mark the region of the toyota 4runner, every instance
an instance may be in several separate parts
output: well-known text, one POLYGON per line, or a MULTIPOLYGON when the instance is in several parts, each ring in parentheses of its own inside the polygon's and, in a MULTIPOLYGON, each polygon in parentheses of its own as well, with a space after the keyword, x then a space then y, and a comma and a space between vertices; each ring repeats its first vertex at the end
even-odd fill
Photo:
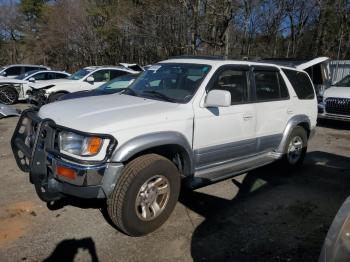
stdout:
POLYGON ((306 152, 308 141, 316 125, 317 111, 317 100, 310 77, 303 71, 271 64, 198 58, 175 58, 150 66, 126 91, 116 94, 62 101, 44 106, 38 111, 30 109, 22 113, 11 141, 14 155, 21 170, 29 173, 30 180, 34 185, 38 195, 43 201, 52 202, 68 196, 92 199, 106 199, 108 214, 112 222, 123 232, 132 236, 140 236, 152 232, 165 222, 174 208, 179 195, 181 182, 193 189, 237 175, 281 159, 287 167, 297 167, 301 165, 306 152))

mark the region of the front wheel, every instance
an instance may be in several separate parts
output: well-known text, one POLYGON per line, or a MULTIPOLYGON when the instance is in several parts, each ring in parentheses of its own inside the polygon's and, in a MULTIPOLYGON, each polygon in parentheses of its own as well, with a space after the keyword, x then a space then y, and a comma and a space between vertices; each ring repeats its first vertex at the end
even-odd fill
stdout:
POLYGON ((290 135, 286 144, 284 152, 285 152, 283 159, 284 164, 293 168, 300 167, 302 164, 304 160, 306 154, 307 148, 307 144, 308 140, 306 131, 303 127, 299 126, 296 126, 290 135))
POLYGON ((180 190, 180 175, 178 170, 174 164, 169 160, 159 155, 153 154, 148 154, 135 159, 126 165, 124 170, 107 202, 107 208, 108 214, 113 223, 122 231, 131 236, 140 236, 145 235, 157 229, 167 220, 174 208, 177 202, 180 190))
POLYGON ((16 103, 18 99, 19 94, 18 93, 15 88, 14 88, 10 86, 5 86, 0 88, 0 103, 7 104, 5 105, 10 105, 16 103))

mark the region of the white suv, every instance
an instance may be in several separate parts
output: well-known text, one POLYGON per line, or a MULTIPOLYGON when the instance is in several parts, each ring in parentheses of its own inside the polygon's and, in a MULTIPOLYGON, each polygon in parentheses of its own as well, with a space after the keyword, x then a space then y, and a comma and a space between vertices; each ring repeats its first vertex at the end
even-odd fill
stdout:
POLYGON ((42 65, 38 65, 22 64, 12 64, 14 65, 9 65, 1 67, 0 68, 0 79, 3 78, 14 78, 22 74, 26 73, 30 71, 37 70, 50 70, 50 68, 42 65))
POLYGON ((305 156, 308 141, 316 125, 317 111, 317 101, 313 85, 308 75, 303 71, 271 64, 210 59, 181 58, 164 61, 152 66, 138 77, 130 87, 122 93, 62 101, 43 106, 39 111, 30 110, 23 112, 12 138, 12 148, 19 167, 30 174, 30 180, 35 186, 38 196, 45 201, 55 201, 67 196, 107 199, 109 217, 119 229, 132 236, 144 235, 156 229, 166 221, 176 204, 180 190, 180 181, 191 188, 195 188, 237 175, 281 159, 288 167, 300 167, 305 156))
POLYGON ((89 66, 91 67, 86 67, 76 72, 66 79, 47 81, 45 83, 33 84, 31 85, 32 91, 29 98, 30 102, 42 104, 49 102, 57 101, 62 95, 78 91, 90 90, 94 89, 111 80, 117 77, 128 74, 135 74, 140 72, 128 68, 124 66, 89 66))

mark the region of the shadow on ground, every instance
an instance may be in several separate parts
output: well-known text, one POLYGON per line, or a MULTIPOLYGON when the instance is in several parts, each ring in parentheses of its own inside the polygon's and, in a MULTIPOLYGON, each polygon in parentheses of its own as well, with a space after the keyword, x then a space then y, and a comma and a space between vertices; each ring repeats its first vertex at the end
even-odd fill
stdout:
POLYGON ((342 121, 333 120, 327 119, 318 119, 317 122, 317 126, 334 129, 341 130, 350 130, 350 122, 342 121))
POLYGON ((350 158, 322 152, 312 152, 307 155, 304 167, 300 171, 288 172, 275 164, 264 167, 248 173, 241 183, 233 179, 232 187, 239 187, 239 192, 233 199, 229 200, 194 191, 183 191, 179 200, 188 208, 205 217, 205 221, 198 226, 193 234, 191 246, 191 253, 194 261, 291 261, 306 262, 317 261, 323 241, 330 225, 337 211, 350 192, 350 158))
POLYGON ((77 254, 81 252, 87 251, 88 254, 82 255, 80 256, 85 256, 79 260, 87 261, 98 262, 98 258, 97 255, 94 241, 90 238, 85 238, 83 239, 70 239, 61 241, 56 247, 49 257, 43 260, 44 262, 48 262, 75 261, 77 254))

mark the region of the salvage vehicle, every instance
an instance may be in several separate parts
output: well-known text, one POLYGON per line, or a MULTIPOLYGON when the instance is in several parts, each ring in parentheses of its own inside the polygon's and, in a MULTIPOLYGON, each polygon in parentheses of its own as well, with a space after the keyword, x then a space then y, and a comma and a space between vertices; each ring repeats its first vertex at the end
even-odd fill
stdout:
POLYGON ((169 217, 177 202, 181 183, 193 189, 241 174, 279 160, 289 169, 301 167, 307 150, 308 141, 314 132, 317 115, 317 101, 314 88, 310 78, 305 72, 294 68, 256 62, 223 60, 207 57, 185 57, 171 59, 155 64, 142 73, 124 92, 110 95, 89 97, 71 100, 61 101, 43 106, 40 110, 30 109, 23 112, 12 137, 11 144, 16 161, 21 170, 28 173, 39 197, 46 202, 57 201, 68 196, 90 199, 106 199, 109 219, 123 232, 131 236, 143 236, 159 228, 169 217))
POLYGON ((104 84, 96 89, 89 91, 80 91, 67 94, 64 95, 60 97, 57 101, 80 98, 85 97, 93 96, 104 95, 112 94, 124 91, 127 87, 131 85, 139 75, 140 74, 128 74, 130 75, 126 75, 119 77, 118 77, 104 84))
POLYGON ((31 88, 29 87, 30 83, 41 83, 46 80, 60 79, 64 79, 70 76, 70 74, 66 72, 59 71, 45 70, 32 70, 34 71, 29 71, 18 76, 10 79, 6 78, 0 79, 0 89, 2 89, 0 92, 0 103, 9 104, 13 104, 17 102, 17 100, 28 100, 28 92, 31 88))
POLYGON ((318 117, 321 119, 329 119, 345 121, 350 121, 350 74, 335 84, 330 88, 326 89, 323 93, 318 96, 318 117))
POLYGON ((37 70, 50 70, 50 68, 46 66, 40 65, 20 64, 15 64, 13 65, 9 65, 1 67, 0 68, 0 79, 3 78, 14 78, 20 75, 30 71, 37 70))
POLYGON ((78 71, 71 75, 68 79, 64 80, 58 80, 46 81, 45 84, 31 84, 32 89, 28 100, 30 103, 42 105, 46 103, 50 103, 56 101, 62 96, 69 93, 86 90, 92 90, 113 79, 120 76, 130 74, 136 74, 140 72, 128 68, 123 66, 89 66, 91 67, 86 67, 78 71))

